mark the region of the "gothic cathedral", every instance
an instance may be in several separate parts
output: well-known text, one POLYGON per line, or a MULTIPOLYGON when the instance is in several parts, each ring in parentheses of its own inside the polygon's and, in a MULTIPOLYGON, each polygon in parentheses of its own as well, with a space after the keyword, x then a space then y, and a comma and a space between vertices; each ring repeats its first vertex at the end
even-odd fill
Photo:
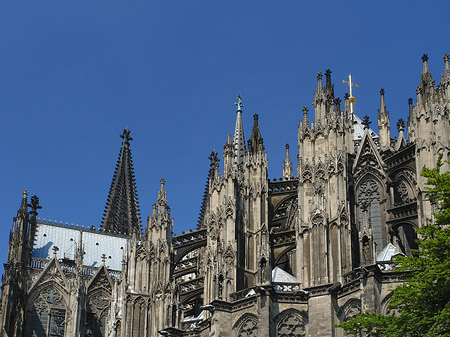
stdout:
POLYGON ((436 86, 428 68, 427 55, 422 56, 423 66, 415 101, 409 98, 409 113, 406 125, 401 118, 396 124, 398 135, 391 137, 391 124, 385 100, 385 92, 381 88, 377 134, 371 127, 368 117, 361 119, 353 112, 354 97, 347 93, 342 101, 335 97, 330 71, 318 75, 311 114, 305 106, 298 128, 298 159, 295 172, 287 144, 282 179, 269 179, 267 157, 256 114, 250 138, 246 141, 242 122, 243 104, 238 96, 234 136, 229 135, 223 149, 221 166, 218 152, 211 152, 209 170, 197 228, 178 236, 173 234, 173 221, 163 178, 147 222, 142 231, 130 147, 131 137, 129 129, 124 130, 117 166, 114 173, 101 228, 85 228, 38 219, 39 199, 25 191, 11 230, 5 273, 2 278, 0 315, 2 336, 102 337, 207 336, 343 336, 343 330, 333 326, 360 312, 389 313, 390 290, 401 282, 402 274, 392 269, 392 257, 398 254, 409 255, 416 246, 416 228, 433 221, 433 204, 428 201, 424 179, 420 174, 423 166, 433 167, 440 153, 448 160, 450 152, 450 69, 448 53, 444 58, 444 73, 436 86))

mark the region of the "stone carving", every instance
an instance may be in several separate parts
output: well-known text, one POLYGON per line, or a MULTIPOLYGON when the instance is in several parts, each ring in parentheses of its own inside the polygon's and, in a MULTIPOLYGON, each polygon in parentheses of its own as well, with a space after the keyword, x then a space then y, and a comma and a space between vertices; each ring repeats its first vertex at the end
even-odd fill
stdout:
POLYGON ((375 200, 379 201, 380 200, 380 196, 378 186, 376 182, 372 180, 366 180, 360 185, 359 190, 358 198, 358 202, 361 208, 365 209, 375 200))
POLYGON ((304 326, 302 320, 293 314, 287 314, 281 318, 277 324, 277 331, 276 336, 283 337, 302 337, 306 336, 306 331, 304 326))
POLYGON ((254 337, 258 336, 257 322, 256 318, 251 317, 247 317, 241 324, 240 328, 238 332, 237 337, 254 337))

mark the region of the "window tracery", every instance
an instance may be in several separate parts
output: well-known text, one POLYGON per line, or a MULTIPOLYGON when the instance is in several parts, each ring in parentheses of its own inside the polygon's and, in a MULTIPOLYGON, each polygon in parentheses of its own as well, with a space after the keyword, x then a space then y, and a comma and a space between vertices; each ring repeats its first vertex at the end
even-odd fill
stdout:
POLYGON ((64 335, 66 309, 63 297, 58 291, 52 288, 47 288, 38 295, 34 301, 30 315, 30 335, 33 337, 63 337, 64 335))
POLYGON ((281 318, 277 324, 277 331, 276 336, 281 337, 306 337, 306 331, 303 323, 300 318, 293 314, 287 314, 281 318))

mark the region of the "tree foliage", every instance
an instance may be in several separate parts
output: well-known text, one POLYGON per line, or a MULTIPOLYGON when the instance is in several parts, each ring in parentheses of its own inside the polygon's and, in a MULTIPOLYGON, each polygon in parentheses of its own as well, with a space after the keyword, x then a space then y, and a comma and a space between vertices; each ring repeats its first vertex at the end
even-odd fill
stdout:
POLYGON ((397 265, 396 270, 408 272, 404 283, 394 289, 389 305, 395 312, 389 316, 372 313, 362 313, 351 319, 338 325, 344 329, 346 334, 352 334, 356 336, 450 336, 450 181, 450 172, 439 173, 442 166, 442 156, 440 156, 435 169, 424 168, 421 175, 427 178, 429 197, 436 210, 435 217, 435 224, 426 225, 417 230, 419 235, 418 249, 414 251, 414 256, 404 257, 400 256, 396 258, 397 265))

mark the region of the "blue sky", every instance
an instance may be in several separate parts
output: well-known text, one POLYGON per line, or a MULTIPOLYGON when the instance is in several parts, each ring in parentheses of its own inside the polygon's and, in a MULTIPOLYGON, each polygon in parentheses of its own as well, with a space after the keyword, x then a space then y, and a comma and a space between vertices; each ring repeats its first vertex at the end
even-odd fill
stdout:
POLYGON ((42 207, 38 217, 88 226, 100 225, 121 142, 120 134, 125 126, 130 129, 135 140, 131 143, 143 224, 155 202, 160 178, 165 177, 169 200, 175 220, 175 233, 195 227, 209 166, 208 156, 213 148, 221 154, 228 133, 232 133, 236 116, 234 103, 237 94, 243 94, 245 135, 249 138, 254 112, 260 115, 260 127, 269 158, 269 174, 272 179, 281 177, 285 143, 289 143, 295 164, 297 126, 304 105, 311 110, 317 72, 331 68, 336 95, 342 97, 348 89, 341 83, 350 73, 360 86, 353 94, 358 98, 354 111, 361 117, 367 114, 375 123, 379 101, 379 90, 384 87, 394 137, 398 117, 406 118, 408 97, 415 97, 415 88, 419 85, 422 53, 428 53, 431 72, 437 83, 443 70, 443 55, 450 52, 450 3, 446 1, 279 1, 145 0, 123 1, 109 0, 83 1, 53 0, 28 1, 2 0, 0 4, 0 115, 2 127, 0 217, 0 260, 6 262, 8 235, 24 189, 39 196, 42 207))

